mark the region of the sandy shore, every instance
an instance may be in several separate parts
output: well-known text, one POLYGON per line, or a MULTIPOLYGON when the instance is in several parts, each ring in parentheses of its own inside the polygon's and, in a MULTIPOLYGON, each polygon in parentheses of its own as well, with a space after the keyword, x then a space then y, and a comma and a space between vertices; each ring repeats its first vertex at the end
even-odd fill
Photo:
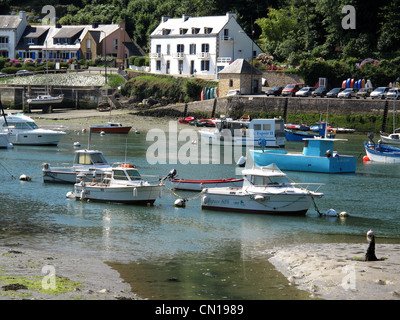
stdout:
POLYGON ((305 244, 281 247, 270 251, 273 256, 269 260, 277 269, 287 277, 289 282, 303 290, 309 291, 312 297, 331 300, 341 299, 346 300, 387 300, 400 299, 400 244, 381 244, 376 244, 376 257, 382 261, 368 262, 362 261, 369 246, 365 243, 359 244, 334 243, 330 244, 305 244))
POLYGON ((119 273, 102 261, 93 257, 74 255, 61 252, 49 252, 27 248, 21 245, 12 245, 8 246, 2 245, 0 249, 0 300, 19 300, 23 299, 46 300, 109 300, 140 299, 131 290, 130 285, 121 279, 119 273))

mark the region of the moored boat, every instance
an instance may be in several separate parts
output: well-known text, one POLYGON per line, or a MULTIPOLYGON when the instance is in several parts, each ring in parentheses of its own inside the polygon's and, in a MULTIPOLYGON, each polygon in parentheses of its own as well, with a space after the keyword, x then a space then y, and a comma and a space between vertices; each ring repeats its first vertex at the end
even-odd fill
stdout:
POLYGON ((318 183, 310 183, 302 184, 289 182, 287 176, 274 164, 264 167, 254 167, 250 169, 244 169, 242 172, 244 179, 242 187, 212 188, 204 189, 201 201, 202 210, 203 209, 249 213, 270 214, 295 215, 305 215, 309 209, 315 198, 323 197, 323 193, 316 192, 323 185, 318 183), (313 186, 317 186, 316 191, 309 190, 313 186))
POLYGON ((38 127, 38 126, 33 119, 23 114, 16 114, 12 115, 8 115, 0 118, 0 125, 4 129, 8 129, 9 135, 9 141, 14 145, 58 145, 61 139, 66 133, 62 131, 43 129, 38 127))
POLYGON ((157 183, 152 184, 147 181, 143 180, 138 170, 132 166, 121 166, 119 167, 113 167, 111 171, 105 172, 102 175, 102 180, 99 182, 90 182, 86 183, 82 180, 74 185, 74 194, 77 199, 85 200, 86 199, 94 201, 135 204, 153 204, 158 197, 161 197, 164 184, 162 180, 157 183))
POLYGON ((248 120, 235 120, 228 118, 223 118, 225 119, 214 120, 215 126, 215 130, 199 130, 200 135, 210 144, 215 144, 220 145, 225 143, 244 146, 259 146, 259 141, 262 139, 267 147, 284 147, 285 143, 284 124, 283 119, 254 119, 250 121, 248 120))
POLYGON ((57 96, 53 96, 46 94, 44 95, 39 95, 35 98, 31 98, 27 99, 27 103, 30 104, 36 105, 57 104, 62 102, 64 98, 64 96, 65 95, 61 94, 57 96))
POLYGON ((107 124, 105 125, 96 125, 90 126, 90 131, 93 132, 102 132, 109 133, 126 134, 130 131, 132 127, 130 126, 124 126, 120 123, 112 122, 107 122, 107 124))
POLYGON ((43 182, 48 183, 56 183, 73 184, 77 182, 77 175, 82 174, 86 182, 93 181, 100 182, 101 174, 105 171, 111 171, 111 167, 103 155, 102 151, 82 149, 84 150, 77 150, 76 149, 72 166, 62 167, 53 167, 46 163, 43 164, 43 182))
POLYGON ((366 153, 367 156, 369 160, 374 162, 389 163, 400 163, 400 148, 395 147, 393 146, 385 145, 380 143, 376 144, 372 141, 372 140, 368 142, 364 141, 364 145, 366 153))
POLYGON ((201 180, 179 179, 171 179, 172 186, 176 189, 194 191, 200 191, 205 188, 228 187, 240 187, 243 183, 243 179, 231 178, 227 178, 225 179, 211 179, 209 180, 205 179, 201 180))
POLYGON ((304 139, 305 144, 301 153, 289 152, 285 150, 276 150, 272 149, 262 150, 250 150, 250 153, 256 165, 261 166, 265 166, 275 162, 281 170, 283 170, 330 173, 354 173, 356 169, 356 160, 354 156, 340 155, 334 150, 334 142, 339 141, 348 141, 345 139, 336 139, 315 137, 304 139))

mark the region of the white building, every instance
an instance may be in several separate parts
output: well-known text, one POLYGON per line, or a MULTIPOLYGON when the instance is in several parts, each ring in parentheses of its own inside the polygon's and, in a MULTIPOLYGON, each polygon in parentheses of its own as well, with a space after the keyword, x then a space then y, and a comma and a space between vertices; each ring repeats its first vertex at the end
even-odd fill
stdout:
POLYGON ((0 56, 6 57, 14 59, 16 53, 15 48, 17 44, 21 38, 28 24, 26 16, 26 12, 20 10, 19 15, 0 15, 0 56))
POLYGON ((244 31, 237 22, 235 13, 228 13, 224 16, 195 17, 184 15, 180 18, 175 18, 163 17, 159 26, 154 30, 150 36, 150 68, 153 73, 181 75, 193 75, 214 78, 218 77, 218 72, 238 58, 251 59, 263 52, 244 31))

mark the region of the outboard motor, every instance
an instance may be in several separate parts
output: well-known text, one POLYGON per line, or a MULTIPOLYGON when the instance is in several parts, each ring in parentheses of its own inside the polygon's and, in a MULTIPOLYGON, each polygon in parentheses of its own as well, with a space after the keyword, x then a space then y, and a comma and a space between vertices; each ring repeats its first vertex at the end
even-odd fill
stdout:
POLYGON ((172 171, 171 169, 167 176, 163 178, 163 180, 168 179, 172 179, 176 176, 177 172, 176 169, 172 169, 172 171))

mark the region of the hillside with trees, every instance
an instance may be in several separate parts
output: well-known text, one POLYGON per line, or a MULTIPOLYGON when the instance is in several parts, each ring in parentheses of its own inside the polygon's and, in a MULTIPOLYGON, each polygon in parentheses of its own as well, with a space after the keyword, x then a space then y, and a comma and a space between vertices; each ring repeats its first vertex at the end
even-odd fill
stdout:
POLYGON ((242 27, 272 59, 265 65, 259 60, 258 64, 264 69, 271 65, 271 60, 282 69, 293 67, 292 71, 300 73, 306 81, 313 83, 323 70, 330 75, 335 83, 347 77, 365 77, 376 80, 376 85, 385 84, 388 80, 393 81, 399 76, 398 58, 400 51, 400 0, 383 0, 379 1, 363 0, 212 0, 78 0, 71 1, 57 0, 36 0, 32 1, 10 0, 0 0, 0 14, 6 14, 23 9, 31 14, 32 22, 40 23, 41 9, 44 5, 54 5, 60 24, 89 24, 93 22, 106 23, 125 21, 127 25, 127 30, 133 40, 148 52, 150 34, 159 23, 162 16, 178 17, 185 13, 193 16, 224 15, 229 11, 235 12, 242 27), (343 29, 342 20, 346 15, 341 11, 344 5, 353 5, 356 12, 356 22, 355 29, 343 29))

